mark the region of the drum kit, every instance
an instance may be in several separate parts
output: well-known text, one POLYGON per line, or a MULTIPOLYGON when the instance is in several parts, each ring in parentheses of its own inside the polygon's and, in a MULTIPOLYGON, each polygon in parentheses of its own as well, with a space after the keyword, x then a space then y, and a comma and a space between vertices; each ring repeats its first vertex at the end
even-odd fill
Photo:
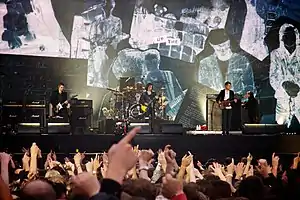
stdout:
MULTIPOLYGON (((145 90, 142 83, 137 82, 134 87, 127 86, 120 91, 116 88, 107 88, 107 90, 111 92, 113 96, 110 100, 110 109, 105 108, 105 110, 102 109, 105 115, 109 116, 111 118, 124 120, 129 119, 147 119, 146 114, 146 110, 143 105, 139 103, 142 94, 145 90)), ((154 111, 155 115, 154 118, 159 119, 167 119, 167 116, 165 116, 165 108, 167 104, 167 99, 165 95, 165 88, 161 88, 158 92, 158 96, 156 96, 154 102, 154 111)))

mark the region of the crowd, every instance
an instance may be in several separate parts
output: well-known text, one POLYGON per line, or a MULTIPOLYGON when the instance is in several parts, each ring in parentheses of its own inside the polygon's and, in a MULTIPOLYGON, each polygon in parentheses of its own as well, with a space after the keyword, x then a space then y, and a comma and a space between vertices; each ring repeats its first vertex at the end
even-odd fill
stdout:
POLYGON ((149 149, 144 151, 137 146, 132 147, 131 141, 139 130, 139 128, 135 128, 109 149, 107 153, 99 154, 92 158, 87 158, 84 153, 76 152, 73 159, 65 158, 63 162, 59 162, 54 152, 49 152, 43 167, 39 166, 42 159, 41 151, 35 142, 28 150, 24 149, 24 154, 22 160, 22 165, 19 166, 13 156, 6 153, 0 153, 1 170, 0 185, 0 200, 7 200, 17 199, 24 200, 53 200, 57 199, 84 200, 164 200, 223 200, 227 199, 252 200, 300 200, 300 158, 298 153, 292 161, 290 167, 286 169, 282 169, 279 156, 274 153, 270 158, 271 162, 264 159, 258 159, 254 160, 251 154, 237 162, 232 158, 226 158, 224 162, 213 159, 208 160, 204 165, 194 160, 194 155, 189 151, 180 161, 176 159, 175 149, 168 145, 156 153, 149 149))

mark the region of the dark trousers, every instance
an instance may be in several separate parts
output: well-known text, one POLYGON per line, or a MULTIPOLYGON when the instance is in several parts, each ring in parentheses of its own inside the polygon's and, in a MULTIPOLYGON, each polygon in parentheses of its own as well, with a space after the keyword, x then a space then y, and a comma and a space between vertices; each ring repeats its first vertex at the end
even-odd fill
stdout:
POLYGON ((232 113, 232 109, 223 109, 222 112, 222 132, 228 134, 231 128, 231 123, 232 113))

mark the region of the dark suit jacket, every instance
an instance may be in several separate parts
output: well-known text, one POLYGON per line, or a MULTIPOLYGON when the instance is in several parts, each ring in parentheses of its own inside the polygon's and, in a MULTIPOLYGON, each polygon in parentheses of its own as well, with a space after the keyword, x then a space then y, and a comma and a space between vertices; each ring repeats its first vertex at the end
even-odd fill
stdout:
MULTIPOLYGON (((221 90, 216 99, 217 102, 222 101, 224 101, 225 95, 225 89, 221 90)), ((234 100, 234 93, 231 89, 230 92, 228 101, 229 100, 230 101, 234 100)))

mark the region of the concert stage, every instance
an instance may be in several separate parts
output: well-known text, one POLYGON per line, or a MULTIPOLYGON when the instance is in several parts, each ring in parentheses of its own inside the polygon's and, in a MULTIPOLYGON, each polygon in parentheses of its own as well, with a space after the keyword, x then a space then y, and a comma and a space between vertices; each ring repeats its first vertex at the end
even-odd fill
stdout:
MULTIPOLYGON (((171 144, 178 154, 180 156, 188 151, 190 151, 197 155, 196 159, 206 160, 212 157, 219 159, 223 159, 227 156, 241 157, 246 155, 250 152, 255 156, 264 156, 268 158, 275 152, 283 155, 291 153, 300 152, 300 135, 240 135, 242 134, 225 136, 219 135, 175 135, 153 134, 145 134, 141 135, 137 135, 132 144, 139 144, 142 149, 150 148, 154 150, 157 150, 167 144, 171 144)), ((32 142, 36 142, 45 154, 52 149, 59 153, 70 153, 75 152, 77 148, 82 152, 86 151, 90 153, 97 152, 101 152, 108 149, 110 145, 119 140, 122 136, 117 136, 110 134, 70 135, 21 135, 9 136, 8 135, 0 136, 0 141, 1 149, 8 149, 9 152, 20 153, 23 146, 24 147, 29 148, 32 142)))

